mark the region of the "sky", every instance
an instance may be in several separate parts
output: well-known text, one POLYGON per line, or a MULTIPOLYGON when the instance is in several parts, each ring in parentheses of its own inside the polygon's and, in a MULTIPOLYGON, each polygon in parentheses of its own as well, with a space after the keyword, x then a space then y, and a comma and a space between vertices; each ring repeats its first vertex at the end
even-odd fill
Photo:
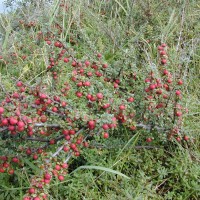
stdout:
POLYGON ((5 8, 3 4, 4 0, 0 0, 0 12, 4 12, 5 8))

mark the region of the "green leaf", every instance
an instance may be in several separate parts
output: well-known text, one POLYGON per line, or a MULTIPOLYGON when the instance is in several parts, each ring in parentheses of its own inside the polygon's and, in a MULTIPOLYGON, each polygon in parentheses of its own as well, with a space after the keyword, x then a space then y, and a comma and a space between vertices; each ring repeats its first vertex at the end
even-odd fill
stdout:
POLYGON ((111 173, 116 174, 123 177, 127 179, 129 179, 131 178, 127 176, 122 173, 115 170, 113 170, 109 168, 98 166, 82 166, 78 167, 75 171, 74 169, 73 173, 81 169, 91 169, 100 170, 111 173))
POLYGON ((26 164, 30 166, 29 167, 37 173, 39 173, 41 171, 40 168, 39 168, 32 163, 27 159, 23 159, 26 164))

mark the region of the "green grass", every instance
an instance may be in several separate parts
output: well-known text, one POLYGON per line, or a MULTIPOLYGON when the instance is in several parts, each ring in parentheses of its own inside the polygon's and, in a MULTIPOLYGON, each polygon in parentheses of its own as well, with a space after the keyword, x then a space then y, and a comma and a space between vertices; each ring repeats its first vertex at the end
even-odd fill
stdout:
MULTIPOLYGON (((199 25, 199 0, 190 1, 184 0, 177 1, 143 0, 136 1, 126 0, 112 0, 108 2, 95 0, 88 6, 88 1, 74 1, 70 0, 69 4, 73 5, 73 9, 65 13, 66 17, 60 24, 64 31, 59 40, 66 41, 68 47, 73 46, 80 60, 85 54, 93 60, 94 52, 102 52, 106 62, 113 66, 111 73, 117 75, 123 65, 125 77, 132 72, 137 72, 141 81, 147 71, 152 68, 157 59, 156 49, 160 42, 166 42, 170 47, 169 52, 171 61, 169 69, 177 74, 183 74, 184 80, 183 102, 189 110, 184 119, 183 128, 192 140, 182 146, 174 141, 169 143, 163 143, 156 140, 150 145, 158 148, 137 148, 138 145, 146 145, 143 135, 149 134, 144 131, 129 132, 123 128, 114 134, 106 141, 98 141, 101 146, 95 143, 96 148, 87 149, 80 158, 71 160, 69 171, 69 175, 63 183, 53 181, 48 188, 51 199, 60 200, 64 199, 75 200, 83 199, 90 200, 134 200, 146 200, 150 199, 157 200, 200 200, 200 99, 199 86, 200 72, 199 25), (76 171, 79 166, 98 166, 90 169, 86 167, 76 171), (74 45, 69 42, 71 35, 78 45, 74 45), (141 137, 132 137, 138 133, 141 137), (131 178, 127 179, 123 175, 131 178)), ((44 73, 47 50, 46 46, 42 43, 38 45, 36 37, 32 41, 29 36, 35 36, 37 31, 41 29, 46 31, 47 24, 60 19, 56 17, 57 2, 55 1, 54 8, 43 17, 40 16, 39 26, 28 30, 24 28, 14 30, 11 21, 17 18, 25 18, 22 12, 16 12, 6 17, 2 15, 1 20, 2 26, 0 32, 4 35, 2 43, 2 54, 9 52, 14 52, 21 55, 28 52, 28 60, 17 59, 18 63, 9 68, 0 62, 0 77, 7 90, 11 90, 14 83, 10 78, 14 76, 31 84, 37 83, 42 79, 48 84, 52 84, 49 76, 44 73), (18 41, 28 44, 34 50, 26 49, 21 50, 17 45, 18 41), (9 33, 13 28, 13 34, 9 33)), ((28 171, 22 169, 16 172, 15 177, 0 173, 0 200, 15 199, 21 200, 29 185, 28 173, 33 173, 37 170, 30 166, 28 171)))
MULTIPOLYGON (((181 147, 174 145, 174 147, 163 147, 149 150, 143 149, 134 149, 134 146, 130 146, 129 149, 120 154, 120 158, 115 159, 120 151, 116 148, 110 149, 88 149, 78 160, 74 160, 71 164, 71 172, 64 183, 55 182, 50 185, 50 189, 49 191, 52 199, 89 199, 128 199, 198 199, 200 194, 199 185, 199 154, 197 151, 181 147), (76 167, 81 165, 96 166, 102 166, 120 172, 131 178, 129 180, 118 174, 113 174, 112 171, 106 170, 103 172, 98 169, 83 169, 73 172, 76 167)), ((28 184, 24 173, 23 177, 11 177, 5 176, 2 182, 1 189, 1 197, 5 199, 11 199, 16 195, 15 199, 20 199, 19 194, 24 192, 28 184)))

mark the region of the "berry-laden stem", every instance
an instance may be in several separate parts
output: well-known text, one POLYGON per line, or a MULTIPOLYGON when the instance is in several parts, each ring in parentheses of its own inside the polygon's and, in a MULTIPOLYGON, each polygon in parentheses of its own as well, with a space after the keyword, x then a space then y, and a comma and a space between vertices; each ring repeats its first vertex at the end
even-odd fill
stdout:
MULTIPOLYGON (((67 140, 62 146, 58 148, 58 149, 52 156, 52 157, 56 157, 62 150, 65 145, 69 143, 67 140)), ((85 128, 83 128, 79 130, 76 134, 77 137, 84 129, 85 128)))

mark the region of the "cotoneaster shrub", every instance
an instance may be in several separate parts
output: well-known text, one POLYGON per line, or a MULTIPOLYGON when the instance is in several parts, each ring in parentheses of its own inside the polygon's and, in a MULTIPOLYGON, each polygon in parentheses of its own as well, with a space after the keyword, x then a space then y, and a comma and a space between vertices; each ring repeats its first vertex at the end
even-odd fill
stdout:
MULTIPOLYGON (((69 41, 60 39, 63 31, 59 23, 55 23, 40 30, 40 26, 34 21, 27 22, 20 20, 18 25, 22 28, 21 41, 16 43, 17 52, 10 52, 1 56, 3 72, 8 68, 13 68, 15 76, 11 81, 15 85, 8 90, 2 83, 0 111, 1 133, 0 137, 3 142, 1 146, 0 169, 1 173, 15 174, 15 170, 25 167, 28 161, 33 163, 41 170, 36 174, 29 174, 31 178, 31 186, 23 200, 34 199, 48 199, 48 186, 52 179, 64 180, 66 175, 70 158, 80 156, 81 152, 90 145, 90 141, 101 137, 109 140, 109 134, 114 134, 118 127, 123 126, 133 132, 141 128, 148 130, 144 143, 157 139, 165 143, 175 138, 179 142, 190 139, 182 130, 183 116, 187 111, 181 103, 182 97, 181 88, 183 84, 182 74, 172 71, 169 66, 171 62, 169 53, 170 47, 164 43, 157 44, 157 56, 156 70, 150 70, 145 74, 138 74, 127 64, 115 67, 117 63, 108 63, 103 52, 93 52, 89 55, 78 52, 78 45, 73 39, 73 34, 69 34, 69 41), (24 62, 29 68, 18 70, 24 62), (46 51, 41 55, 37 53, 38 49, 46 51), (34 70, 38 64, 40 69, 34 70)), ((60 7, 68 10, 69 6, 61 4, 60 7)), ((62 22, 62 15, 56 18, 62 22)))

